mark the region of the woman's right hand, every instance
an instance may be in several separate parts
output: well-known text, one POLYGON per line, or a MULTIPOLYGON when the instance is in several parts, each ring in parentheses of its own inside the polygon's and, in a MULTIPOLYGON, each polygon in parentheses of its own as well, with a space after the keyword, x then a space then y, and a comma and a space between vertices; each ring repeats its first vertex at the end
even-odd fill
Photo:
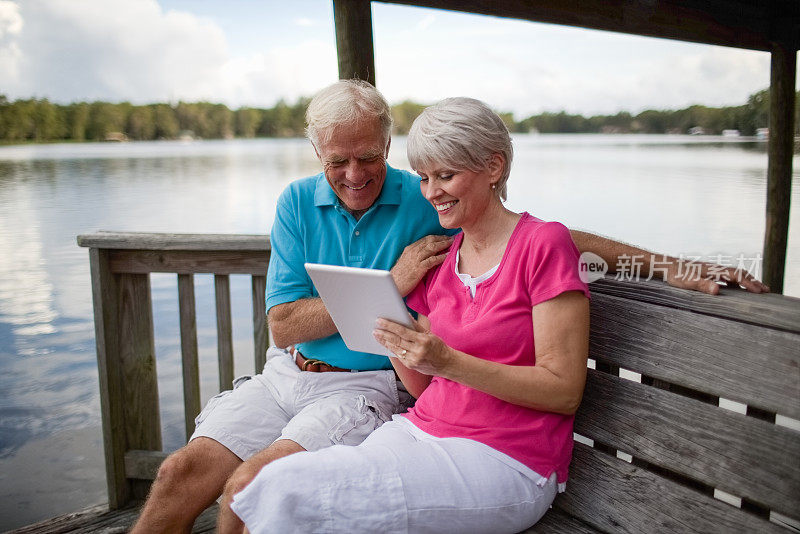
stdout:
POLYGON ((404 366, 417 372, 427 375, 443 375, 455 359, 455 352, 440 338, 431 332, 417 321, 413 320, 413 328, 383 319, 378 319, 374 335, 379 342, 395 354, 404 366))

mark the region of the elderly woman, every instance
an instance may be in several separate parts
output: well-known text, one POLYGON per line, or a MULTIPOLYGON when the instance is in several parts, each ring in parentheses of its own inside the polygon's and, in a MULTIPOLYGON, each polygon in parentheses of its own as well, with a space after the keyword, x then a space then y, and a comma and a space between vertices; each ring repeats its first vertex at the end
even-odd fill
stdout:
POLYGON ((373 335, 396 355, 391 362, 410 393, 418 398, 415 407, 382 426, 357 447, 337 446, 315 452, 298 454, 268 464, 246 489, 235 496, 232 508, 251 532, 519 532, 538 521, 566 482, 572 447, 573 415, 580 402, 585 382, 589 323, 588 288, 578 277, 578 253, 565 226, 510 211, 503 204, 513 153, 510 136, 502 120, 481 101, 454 97, 426 109, 414 123, 408 137, 408 160, 420 176, 422 193, 436 208, 442 227, 463 229, 455 238, 445 262, 428 272, 406 301, 420 316, 412 329, 380 319, 373 335))

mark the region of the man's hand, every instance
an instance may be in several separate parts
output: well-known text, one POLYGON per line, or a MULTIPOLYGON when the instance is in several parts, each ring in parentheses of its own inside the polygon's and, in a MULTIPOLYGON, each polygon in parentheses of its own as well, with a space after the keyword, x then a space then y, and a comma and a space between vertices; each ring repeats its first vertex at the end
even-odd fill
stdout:
POLYGON ((720 282, 724 282, 728 287, 742 287, 753 293, 768 293, 770 289, 748 272, 740 268, 728 267, 706 262, 690 262, 686 260, 671 257, 670 263, 663 277, 668 284, 679 288, 694 290, 713 295, 719 294, 720 282))
POLYGON ((443 262, 447 254, 447 250, 453 242, 453 237, 438 235, 428 235, 406 247, 394 266, 391 270, 392 275, 400 293, 403 297, 407 296, 422 279, 427 271, 443 262))

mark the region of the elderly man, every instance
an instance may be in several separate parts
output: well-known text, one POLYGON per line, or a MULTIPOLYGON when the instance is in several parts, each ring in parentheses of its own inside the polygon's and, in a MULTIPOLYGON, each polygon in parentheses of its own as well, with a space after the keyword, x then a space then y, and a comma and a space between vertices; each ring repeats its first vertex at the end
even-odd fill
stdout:
MULTIPOLYGON (((324 170, 321 174, 293 182, 279 198, 271 236, 272 251, 268 273, 267 298, 268 317, 275 345, 268 350, 266 366, 260 375, 235 381, 233 389, 212 399, 197 419, 197 429, 187 445, 167 458, 161 467, 133 533, 189 531, 196 517, 224 491, 219 520, 219 532, 242 527, 228 505, 233 495, 245 486, 266 463, 296 452, 323 448, 335 444, 357 444, 395 413, 403 412, 411 399, 395 376, 388 358, 348 350, 302 266, 306 262, 390 269, 403 296, 410 292, 429 268, 441 263, 452 240, 439 225, 437 215, 420 193, 418 176, 389 167, 386 162, 390 145, 391 118, 389 105, 376 89, 363 81, 339 81, 316 95, 307 109, 307 134, 324 170)), ((643 274, 651 272, 645 251, 581 232, 572 232, 579 250, 595 252, 613 266, 619 257, 644 256, 643 274)), ((714 293, 718 285, 709 279, 680 279, 677 260, 671 260, 662 274, 671 284, 714 293)), ((767 289, 746 273, 727 269, 722 276, 757 293, 767 289)))

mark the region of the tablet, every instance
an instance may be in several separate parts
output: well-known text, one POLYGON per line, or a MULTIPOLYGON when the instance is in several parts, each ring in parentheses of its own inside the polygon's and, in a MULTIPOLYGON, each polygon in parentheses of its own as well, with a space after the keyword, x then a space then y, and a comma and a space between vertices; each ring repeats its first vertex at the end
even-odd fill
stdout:
POLYGON ((412 327, 411 317, 389 271, 383 270, 304 263, 305 267, 347 347, 352 350, 389 356, 394 356, 389 350, 375 340, 372 334, 378 318, 383 318, 412 327))

